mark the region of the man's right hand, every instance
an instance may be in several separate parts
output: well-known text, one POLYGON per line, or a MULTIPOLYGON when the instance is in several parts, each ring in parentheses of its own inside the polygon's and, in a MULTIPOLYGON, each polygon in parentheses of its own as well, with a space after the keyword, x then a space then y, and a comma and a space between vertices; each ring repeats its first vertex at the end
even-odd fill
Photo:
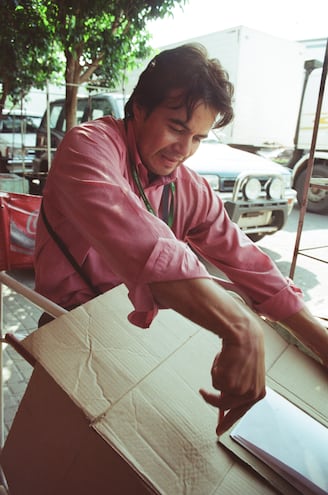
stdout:
POLYGON ((226 431, 252 407, 257 402, 265 396, 265 379, 264 356, 264 349, 262 332, 254 332, 254 336, 250 335, 250 340, 249 344, 239 345, 227 343, 223 341, 222 351, 215 356, 211 372, 213 387, 220 393, 208 392, 201 388, 200 392, 205 401, 219 409, 219 418, 216 432, 218 436, 226 431))
POLYGON ((151 284, 151 290, 158 303, 164 307, 172 308, 195 323, 211 331, 222 338, 222 350, 216 357, 211 369, 213 387, 220 393, 213 393, 203 390, 199 391, 207 402, 223 411, 227 411, 217 427, 218 436, 231 426, 253 405, 265 396, 265 376, 264 353, 263 331, 258 319, 246 306, 236 300, 226 291, 210 279, 192 279, 169 282, 159 282, 151 284))

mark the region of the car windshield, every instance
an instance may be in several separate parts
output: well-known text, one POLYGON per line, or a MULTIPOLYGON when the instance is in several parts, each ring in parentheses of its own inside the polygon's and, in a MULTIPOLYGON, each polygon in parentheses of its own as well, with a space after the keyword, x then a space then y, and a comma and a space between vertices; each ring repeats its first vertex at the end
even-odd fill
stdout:
POLYGON ((0 129, 1 133, 35 133, 37 130, 41 121, 41 117, 36 116, 18 115, 13 115, 7 114, 9 115, 3 115, 0 119, 0 129))

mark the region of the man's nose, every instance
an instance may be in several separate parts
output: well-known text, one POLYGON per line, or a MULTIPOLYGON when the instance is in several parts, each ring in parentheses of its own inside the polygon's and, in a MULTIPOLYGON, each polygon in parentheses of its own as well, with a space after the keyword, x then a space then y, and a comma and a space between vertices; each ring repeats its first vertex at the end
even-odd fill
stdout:
POLYGON ((186 157, 190 155, 192 151, 192 147, 193 143, 192 137, 188 136, 180 136, 180 137, 176 144, 175 149, 182 155, 180 156, 186 157))

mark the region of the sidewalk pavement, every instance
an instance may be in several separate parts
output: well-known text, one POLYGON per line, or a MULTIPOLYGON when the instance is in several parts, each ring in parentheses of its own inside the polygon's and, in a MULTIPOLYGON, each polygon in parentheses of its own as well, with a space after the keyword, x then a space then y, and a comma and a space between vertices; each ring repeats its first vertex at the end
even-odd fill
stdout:
MULTIPOLYGON (((4 430, 3 435, 5 439, 11 426, 12 422, 33 370, 32 366, 9 345, 3 344, 3 386, 4 408, 4 430)), ((42 311, 22 296, 13 291, 7 287, 3 285, 3 334, 10 332, 20 339, 25 337, 36 329, 38 324, 38 320, 42 311)), ((10 275, 29 287, 34 288, 34 274, 32 270, 18 270, 14 272, 10 272, 10 275)))

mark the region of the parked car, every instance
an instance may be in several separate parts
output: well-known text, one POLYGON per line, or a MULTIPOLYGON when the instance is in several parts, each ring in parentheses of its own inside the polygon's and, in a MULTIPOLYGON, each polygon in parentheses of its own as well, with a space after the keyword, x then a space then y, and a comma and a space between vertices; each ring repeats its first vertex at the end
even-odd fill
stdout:
POLYGON ((18 173, 22 172, 24 168, 31 169, 33 161, 35 150, 36 134, 41 121, 41 116, 22 113, 20 110, 3 110, 0 120, 0 172, 9 172, 18 173))
POLYGON ((273 234, 283 228, 296 200, 296 192, 291 187, 292 175, 289 169, 260 156, 233 148, 221 142, 213 130, 207 139, 203 140, 197 152, 186 161, 186 165, 207 179, 213 189, 222 199, 230 217, 253 241, 257 241, 269 234, 273 234))
MULTIPOLYGON (((107 115, 112 115, 118 118, 123 118, 124 114, 124 106, 126 99, 121 93, 103 93, 89 96, 84 96, 78 97, 77 108, 77 124, 107 115)), ((50 153, 51 157, 62 139, 66 131, 65 99, 59 99, 50 103, 49 116, 49 128, 51 138, 50 153)), ((32 170, 35 174, 42 173, 47 173, 49 167, 48 160, 47 137, 47 110, 44 114, 36 135, 36 152, 32 170)))

